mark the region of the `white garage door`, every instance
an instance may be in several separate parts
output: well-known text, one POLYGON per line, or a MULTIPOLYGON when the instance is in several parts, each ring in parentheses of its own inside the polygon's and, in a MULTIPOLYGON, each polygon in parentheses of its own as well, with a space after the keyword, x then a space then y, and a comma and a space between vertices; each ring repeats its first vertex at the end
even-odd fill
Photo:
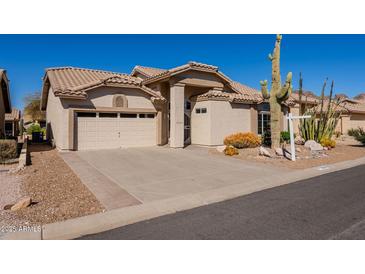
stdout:
POLYGON ((156 145, 156 123, 155 114, 143 114, 111 113, 77 113, 77 144, 78 150, 97 149, 105 149, 127 147, 150 146, 156 145))

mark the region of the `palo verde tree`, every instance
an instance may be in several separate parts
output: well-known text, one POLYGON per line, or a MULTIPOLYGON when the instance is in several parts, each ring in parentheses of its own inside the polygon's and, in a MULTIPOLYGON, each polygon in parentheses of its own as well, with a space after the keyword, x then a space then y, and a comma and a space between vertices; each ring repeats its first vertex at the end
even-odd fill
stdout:
POLYGON ((271 119, 271 148, 280 148, 280 119, 282 119, 282 111, 281 106, 282 102, 286 101, 289 97, 292 92, 292 74, 290 71, 287 75, 285 83, 283 87, 281 83, 280 68, 280 46, 282 38, 282 35, 277 35, 276 40, 275 46, 273 54, 269 54, 269 58, 272 63, 272 76, 271 89, 269 93, 267 85, 268 84, 267 80, 263 81, 260 81, 262 96, 263 94, 264 99, 269 99, 271 119))
POLYGON ((45 112, 41 110, 41 93, 39 92, 36 92, 28 94, 24 97, 24 103, 25 105, 24 110, 24 114, 29 117, 29 119, 33 121, 33 122, 39 120, 44 120, 45 118, 45 112))

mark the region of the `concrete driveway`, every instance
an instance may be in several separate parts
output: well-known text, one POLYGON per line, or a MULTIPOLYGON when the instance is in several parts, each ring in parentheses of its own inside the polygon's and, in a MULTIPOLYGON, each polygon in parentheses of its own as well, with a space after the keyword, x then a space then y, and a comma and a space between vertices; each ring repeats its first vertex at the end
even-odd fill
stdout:
MULTIPOLYGON (((138 200, 143 203, 195 193, 247 182, 248 186, 254 180, 267 177, 285 172, 284 170, 262 165, 255 164, 236 159, 210 154, 207 148, 193 146, 183 149, 173 149, 162 147, 139 148, 104 150, 85 151, 73 152, 69 153, 76 156, 112 181, 138 200)), ((101 185, 103 180, 99 180, 101 185)))

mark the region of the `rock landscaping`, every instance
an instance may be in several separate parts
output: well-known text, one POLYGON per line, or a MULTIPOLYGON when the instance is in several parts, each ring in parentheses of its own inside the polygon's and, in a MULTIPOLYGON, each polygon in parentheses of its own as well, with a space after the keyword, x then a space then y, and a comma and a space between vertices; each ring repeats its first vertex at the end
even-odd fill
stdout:
MULTIPOLYGON (((283 144, 284 149, 273 149, 261 146, 262 147, 252 148, 238 149, 238 155, 231 156, 239 159, 251 161, 255 161, 266 164, 293 169, 302 169, 325 165, 343 161, 356 159, 361 157, 365 157, 365 146, 350 137, 344 136, 336 140, 336 148, 324 147, 314 141, 308 141, 302 145, 296 145, 296 162, 290 161, 291 153, 289 144, 283 144)), ((213 149, 209 151, 214 154, 221 154, 217 150, 213 149)))
POLYGON ((0 170, 0 226, 29 225, 50 223, 101 212, 105 209, 96 198, 78 178, 61 158, 57 151, 46 145, 30 145, 32 165, 16 173, 9 173, 17 166, 2 166, 0 170))

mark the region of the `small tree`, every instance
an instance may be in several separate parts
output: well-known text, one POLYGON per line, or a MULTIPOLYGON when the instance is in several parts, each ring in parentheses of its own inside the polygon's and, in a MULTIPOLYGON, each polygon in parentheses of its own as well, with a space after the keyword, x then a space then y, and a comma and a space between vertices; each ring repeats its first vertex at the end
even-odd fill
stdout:
POLYGON ((32 121, 40 120, 44 120, 45 118, 45 112, 41 110, 41 96, 40 92, 35 92, 30 94, 29 94, 24 97, 25 108, 24 109, 24 114, 30 117, 32 121))

